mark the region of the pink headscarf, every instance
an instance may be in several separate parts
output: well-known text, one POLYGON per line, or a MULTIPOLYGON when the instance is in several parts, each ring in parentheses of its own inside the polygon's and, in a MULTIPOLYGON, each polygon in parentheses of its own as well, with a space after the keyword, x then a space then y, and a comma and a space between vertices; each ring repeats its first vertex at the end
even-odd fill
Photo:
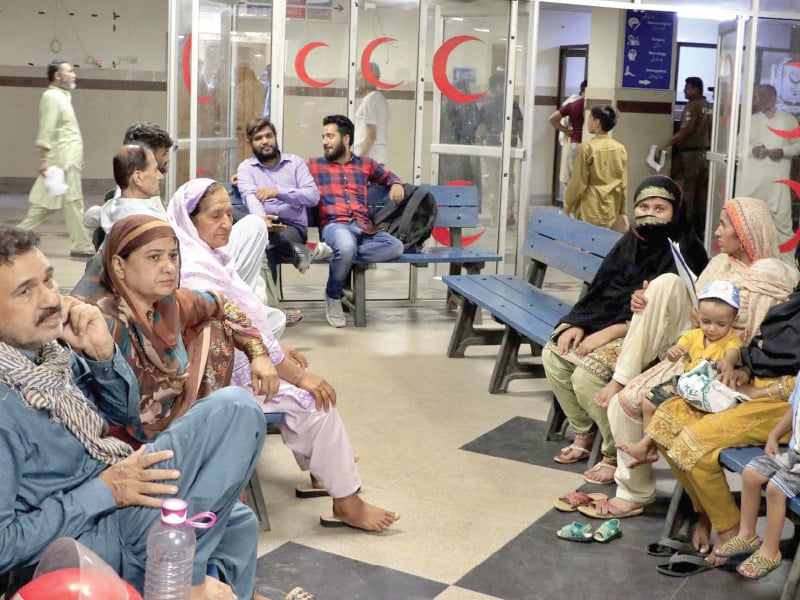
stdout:
MULTIPOLYGON (((272 333, 272 328, 264 305, 245 282, 240 277, 230 256, 220 249, 213 249, 201 239, 189 215, 198 204, 200 199, 210 186, 219 183, 212 179, 198 178, 182 185, 174 194, 167 209, 167 220, 174 228, 180 243, 181 253, 181 272, 180 287, 189 289, 218 291, 240 308, 260 331, 265 344, 269 350, 271 359, 275 364, 280 348, 272 333)), ((237 351, 235 365, 234 384, 241 385, 239 379, 245 376, 249 371, 243 367, 249 363, 241 352, 237 351)))

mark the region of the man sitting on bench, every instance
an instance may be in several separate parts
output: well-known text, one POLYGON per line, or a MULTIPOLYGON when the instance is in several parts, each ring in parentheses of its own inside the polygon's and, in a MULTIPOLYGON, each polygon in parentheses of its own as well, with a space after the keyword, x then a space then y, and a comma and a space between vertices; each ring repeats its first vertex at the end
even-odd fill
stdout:
POLYGON ((61 536, 73 537, 95 552, 142 593, 146 555, 145 542, 150 526, 158 519, 162 496, 176 496, 189 502, 190 514, 207 510, 217 513, 216 525, 198 536, 193 572, 192 598, 263 599, 254 592, 258 526, 252 511, 237 500, 251 474, 266 436, 261 410, 244 389, 232 387, 221 389, 195 405, 153 443, 136 450, 107 434, 108 424, 133 425, 139 423, 139 396, 136 378, 114 341, 98 308, 60 294, 51 263, 37 247, 39 239, 34 233, 0 225, 0 397, 4 403, 0 418, 0 469, 4 476, 0 504, 0 572, 23 570, 36 563, 49 543, 61 536), (206 576, 207 566, 215 565, 226 583, 206 576))
POLYGON ((398 204, 405 198, 400 178, 369 157, 362 158, 354 154, 351 148, 354 132, 354 123, 344 115, 328 115, 323 120, 323 157, 308 159, 307 164, 320 192, 319 215, 321 238, 333 251, 325 294, 326 306, 326 319, 331 326, 339 328, 346 325, 341 300, 343 287, 355 259, 367 262, 383 262, 399 256, 403 251, 403 244, 400 240, 376 227, 370 217, 367 201, 369 183, 390 187, 389 200, 398 204))

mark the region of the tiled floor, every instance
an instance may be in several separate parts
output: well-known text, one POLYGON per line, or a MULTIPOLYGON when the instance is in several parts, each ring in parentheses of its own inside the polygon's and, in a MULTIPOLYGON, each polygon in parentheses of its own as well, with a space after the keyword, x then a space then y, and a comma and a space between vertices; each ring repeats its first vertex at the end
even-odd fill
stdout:
MULTIPOLYGON (((398 526, 380 534, 368 534, 349 529, 324 529, 317 520, 331 509, 328 499, 296 500, 293 487, 304 480, 289 451, 282 446, 279 436, 270 436, 258 467, 273 529, 260 537, 258 587, 275 600, 299 583, 323 600, 388 600, 433 599, 446 600, 578 598, 689 599, 777 599, 789 566, 757 583, 745 582, 734 573, 717 570, 683 580, 658 575, 655 566, 665 560, 648 556, 643 549, 659 537, 672 480, 663 465, 658 469, 661 497, 642 517, 622 521, 624 536, 608 545, 571 543, 556 539, 555 530, 576 517, 552 510, 553 501, 562 493, 583 485, 580 466, 562 467, 551 461, 560 444, 544 441, 543 425, 551 401, 547 381, 515 381, 506 395, 490 395, 487 391, 494 349, 472 349, 464 359, 449 359, 444 355, 454 318, 437 300, 410 307, 388 302, 368 303, 369 327, 334 330, 325 324, 321 300, 298 303, 306 316, 300 325, 286 332, 283 342, 305 352, 313 370, 327 377, 338 390, 339 404, 360 462, 364 499, 402 513, 398 526)), ((61 286, 70 289, 82 272, 82 262, 68 259, 68 243, 60 219, 43 225, 43 250, 53 259, 61 286)), ((13 224, 21 219, 26 207, 24 197, 0 195, 1 220, 13 224)), ((287 276, 308 299, 320 296, 325 272, 312 266, 310 280, 287 276)), ((367 276, 371 286, 381 287, 390 275, 382 266, 367 276)), ((566 282, 555 280, 554 287, 567 294, 574 290, 566 282)), ((442 283, 430 278, 431 290, 442 283)))

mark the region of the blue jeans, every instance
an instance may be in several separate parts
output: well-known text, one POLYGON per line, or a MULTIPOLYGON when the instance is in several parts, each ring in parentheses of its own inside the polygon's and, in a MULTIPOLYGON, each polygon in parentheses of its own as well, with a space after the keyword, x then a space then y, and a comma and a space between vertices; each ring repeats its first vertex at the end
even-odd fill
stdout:
POLYGON ((325 226, 322 232, 322 240, 333 249, 333 253, 330 263, 329 276, 326 288, 326 297, 334 299, 342 298, 342 288, 355 259, 369 263, 386 261, 395 258, 403 253, 403 243, 398 239, 384 231, 380 231, 374 234, 364 234, 355 222, 348 223, 331 223, 325 226))

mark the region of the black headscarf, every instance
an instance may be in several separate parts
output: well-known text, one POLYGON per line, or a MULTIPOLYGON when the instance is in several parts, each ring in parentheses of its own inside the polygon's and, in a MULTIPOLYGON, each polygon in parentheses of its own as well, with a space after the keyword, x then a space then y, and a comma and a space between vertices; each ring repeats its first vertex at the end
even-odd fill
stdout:
POLYGON ((698 275, 708 263, 707 253, 687 219, 680 186, 667 176, 655 175, 644 179, 635 191, 634 206, 646 198, 657 197, 667 199, 673 206, 673 218, 668 224, 639 224, 623 235, 604 260, 585 294, 573 307, 570 313, 562 319, 560 323, 581 327, 587 335, 631 319, 630 300, 633 292, 642 287, 643 282, 668 272, 677 273, 675 263, 667 239, 677 242, 687 265, 698 275))

